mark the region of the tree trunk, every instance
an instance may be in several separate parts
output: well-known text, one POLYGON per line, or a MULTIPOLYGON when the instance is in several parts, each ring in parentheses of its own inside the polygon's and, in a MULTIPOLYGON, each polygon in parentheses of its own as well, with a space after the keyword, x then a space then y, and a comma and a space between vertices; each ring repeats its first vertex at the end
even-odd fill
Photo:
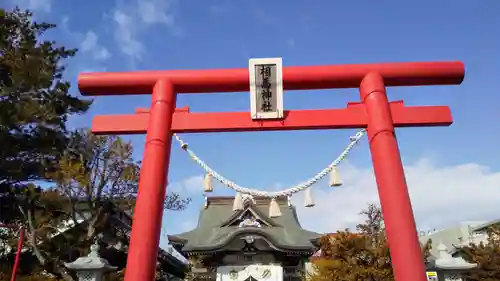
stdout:
POLYGON ((59 261, 52 264, 53 266, 48 265, 47 259, 52 260, 50 257, 47 258, 42 254, 37 245, 37 241, 36 237, 35 230, 33 223, 33 216, 31 210, 28 210, 27 214, 28 226, 28 231, 29 241, 31 245, 31 249, 38 260, 41 266, 49 273, 57 276, 64 279, 66 281, 75 281, 73 277, 68 273, 63 263, 59 261))

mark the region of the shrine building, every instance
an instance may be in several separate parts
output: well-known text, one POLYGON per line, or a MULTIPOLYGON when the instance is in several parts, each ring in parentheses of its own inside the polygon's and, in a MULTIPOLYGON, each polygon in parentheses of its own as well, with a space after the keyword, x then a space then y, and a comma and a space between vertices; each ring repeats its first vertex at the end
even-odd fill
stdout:
POLYGON ((168 237, 173 247, 189 259, 201 261, 193 270, 208 280, 221 281, 232 281, 277 280, 298 281, 302 279, 310 257, 317 251, 316 243, 322 234, 309 231, 302 228, 298 220, 296 209, 286 198, 276 198, 280 211, 279 215, 270 217, 268 213, 271 199, 261 197, 256 197, 245 200, 243 206, 236 209, 233 205, 234 197, 207 197, 204 208, 200 212, 197 227, 187 232, 168 237))

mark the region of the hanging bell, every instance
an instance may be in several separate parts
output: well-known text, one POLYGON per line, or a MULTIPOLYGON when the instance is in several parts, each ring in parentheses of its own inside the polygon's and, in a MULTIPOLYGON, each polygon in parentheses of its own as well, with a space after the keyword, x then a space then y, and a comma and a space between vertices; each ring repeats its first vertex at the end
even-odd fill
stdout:
POLYGON ((310 207, 314 207, 315 205, 312 194, 312 187, 310 187, 306 189, 305 194, 305 202, 304 206, 310 208, 310 207))
POLYGON ((210 173, 206 173, 204 179, 203 183, 204 191, 205 192, 213 192, 213 183, 212 179, 213 177, 210 173))
POLYGON ((336 166, 334 166, 330 172, 330 175, 329 186, 333 187, 337 187, 342 185, 338 171, 336 166))

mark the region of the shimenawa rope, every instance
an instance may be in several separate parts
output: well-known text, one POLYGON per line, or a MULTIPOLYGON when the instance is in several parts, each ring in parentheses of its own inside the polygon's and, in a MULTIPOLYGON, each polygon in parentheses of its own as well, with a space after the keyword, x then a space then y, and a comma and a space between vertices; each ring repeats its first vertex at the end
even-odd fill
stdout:
POLYGON ((285 189, 280 191, 274 192, 263 191, 255 189, 247 188, 241 186, 226 178, 218 173, 210 167, 191 150, 189 148, 187 143, 185 142, 176 134, 174 136, 179 143, 181 147, 203 170, 225 186, 239 193, 254 196, 260 196, 274 199, 277 197, 288 196, 301 191, 310 187, 330 173, 331 171, 335 169, 338 164, 343 161, 355 145, 358 144, 367 131, 363 128, 354 135, 355 136, 350 137, 350 142, 341 154, 329 165, 317 174, 305 182, 293 187, 285 189))

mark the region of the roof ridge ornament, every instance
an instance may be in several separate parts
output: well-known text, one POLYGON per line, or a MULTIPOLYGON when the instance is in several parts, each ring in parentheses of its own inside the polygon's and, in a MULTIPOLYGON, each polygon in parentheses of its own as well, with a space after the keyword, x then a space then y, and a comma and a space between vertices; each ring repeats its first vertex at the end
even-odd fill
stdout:
POLYGON ((245 208, 232 214, 229 219, 220 224, 221 227, 226 227, 230 226, 241 227, 247 225, 252 221, 258 221, 262 227, 266 226, 271 227, 278 225, 267 218, 266 215, 261 212, 256 206, 246 203, 245 208), (241 223, 246 220, 248 220, 244 223, 241 223))
POLYGON ((252 195, 248 194, 242 194, 242 198, 245 206, 246 204, 255 205, 256 203, 256 201, 252 195))
POLYGON ((246 218, 238 225, 239 228, 248 227, 256 227, 261 228, 262 226, 256 219, 246 218))

